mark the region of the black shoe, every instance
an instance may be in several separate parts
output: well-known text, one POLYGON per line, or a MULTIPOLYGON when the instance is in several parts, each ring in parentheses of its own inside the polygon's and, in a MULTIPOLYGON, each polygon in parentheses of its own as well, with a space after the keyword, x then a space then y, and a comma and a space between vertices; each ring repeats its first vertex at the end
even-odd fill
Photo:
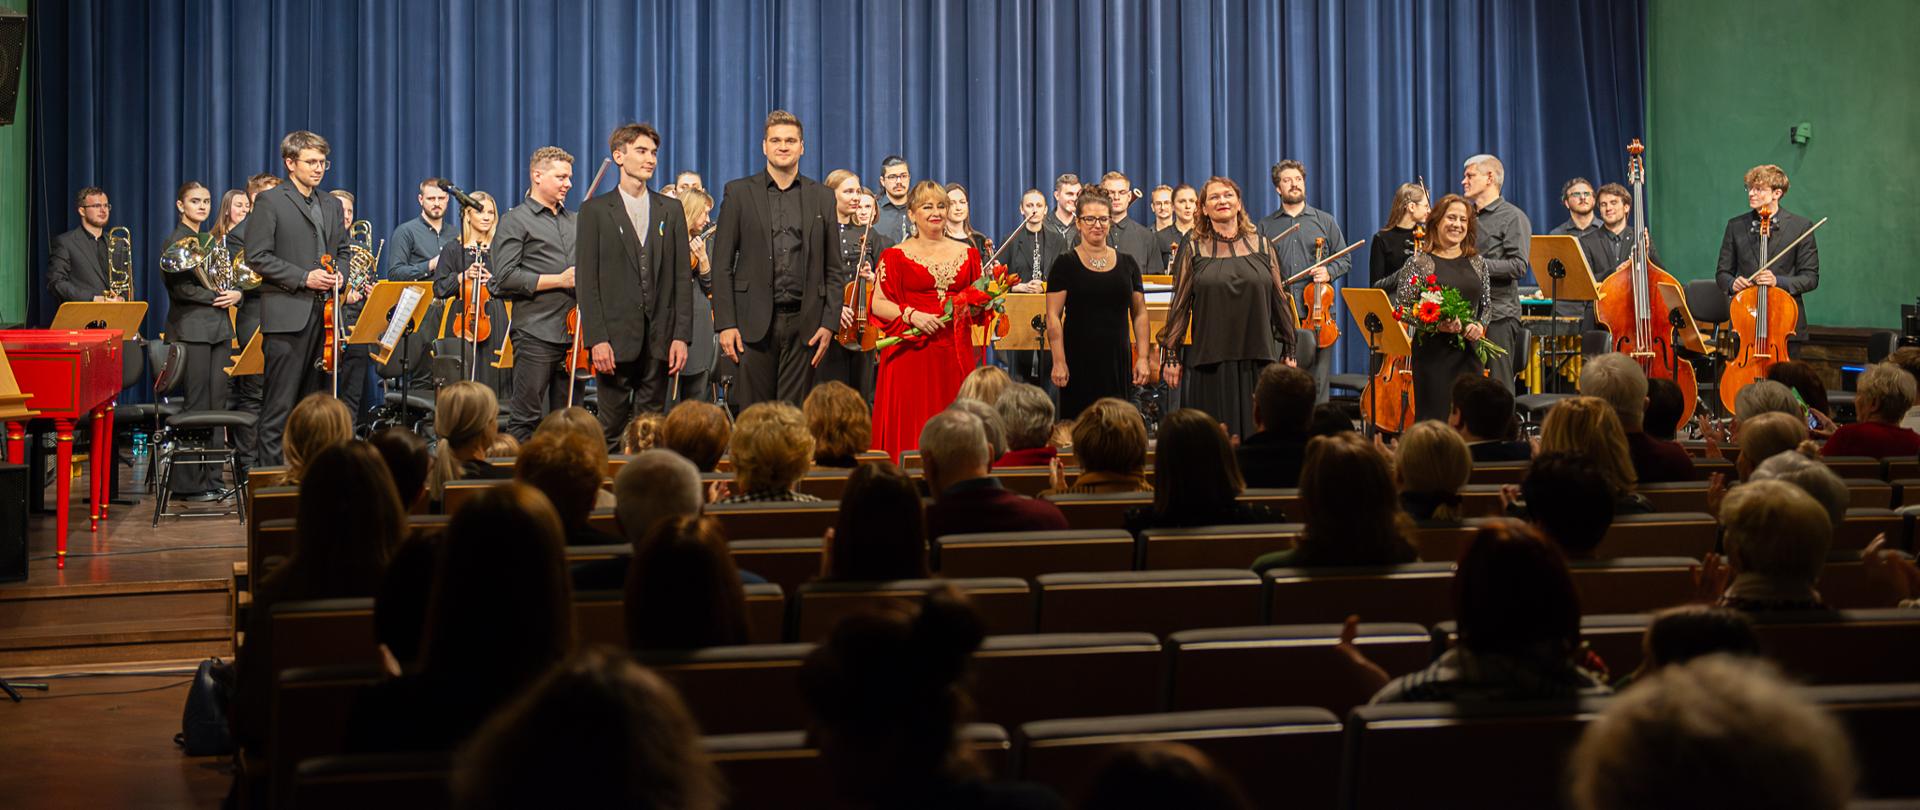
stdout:
POLYGON ((221 500, 225 494, 221 491, 216 490, 195 493, 177 494, 173 495, 171 499, 176 501, 197 502, 209 502, 221 500))

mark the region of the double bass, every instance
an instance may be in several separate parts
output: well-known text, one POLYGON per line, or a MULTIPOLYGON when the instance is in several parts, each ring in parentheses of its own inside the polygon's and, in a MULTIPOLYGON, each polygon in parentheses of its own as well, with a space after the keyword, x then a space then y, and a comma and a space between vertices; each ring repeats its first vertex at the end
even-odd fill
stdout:
POLYGON ((1633 209, 1632 239, 1628 273, 1614 272, 1600 284, 1596 315, 1610 332, 1612 349, 1636 360, 1648 378, 1671 379, 1681 391, 1682 411, 1677 425, 1690 422, 1699 397, 1693 365, 1679 357, 1671 340, 1670 311, 1659 296, 1657 284, 1679 285, 1675 278, 1650 261, 1642 193, 1645 179, 1642 155, 1646 149, 1638 139, 1633 139, 1628 147, 1633 209))
MULTIPOLYGON (((1397 434, 1403 432, 1411 423, 1415 408, 1411 355, 1384 357, 1380 367, 1368 381, 1359 396, 1359 404, 1362 417, 1373 424, 1378 430, 1397 434)), ((1415 222, 1408 264, 1421 252, 1426 235, 1423 223, 1415 222)))
MULTIPOLYGON (((1724 369, 1718 386, 1721 402, 1729 413, 1735 412, 1736 395, 1750 383, 1765 378, 1772 364, 1789 360, 1787 338, 1795 329, 1799 315, 1798 306, 1792 296, 1775 285, 1756 283, 1732 296, 1729 321, 1731 330, 1739 336, 1737 351, 1724 369)), ((1759 257, 1763 271, 1771 261, 1768 252, 1772 228, 1773 212, 1764 210, 1759 213, 1759 257)))
MULTIPOLYGON (((1301 327, 1315 334, 1317 347, 1323 349, 1330 347, 1336 342, 1340 334, 1338 323, 1332 313, 1335 291, 1331 282, 1310 282, 1306 287, 1303 295, 1306 313, 1301 320, 1301 327)), ((1325 261, 1326 240, 1323 236, 1314 239, 1314 261, 1318 263, 1325 261)))

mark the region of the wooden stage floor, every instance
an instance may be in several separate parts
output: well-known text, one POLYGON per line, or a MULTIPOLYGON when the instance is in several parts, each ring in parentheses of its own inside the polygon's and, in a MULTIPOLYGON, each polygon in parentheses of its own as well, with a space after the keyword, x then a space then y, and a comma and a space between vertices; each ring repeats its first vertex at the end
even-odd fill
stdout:
MULTIPOLYGON (((0 584, 0 590, 17 585, 42 586, 142 582, 197 579, 227 579, 231 574, 231 563, 245 559, 245 528, 237 516, 190 518, 164 518, 158 527, 151 526, 156 497, 141 492, 135 505, 111 505, 108 520, 95 532, 89 532, 86 507, 77 493, 70 521, 67 569, 55 569, 56 523, 53 512, 29 516, 29 576, 25 583, 0 584)), ((122 475, 122 497, 136 494, 137 488, 122 475)), ((85 493, 83 483, 75 482, 74 492, 85 493)), ((54 497, 49 487, 48 505, 54 497)), ((194 508, 208 508, 201 504, 190 504, 194 508)))

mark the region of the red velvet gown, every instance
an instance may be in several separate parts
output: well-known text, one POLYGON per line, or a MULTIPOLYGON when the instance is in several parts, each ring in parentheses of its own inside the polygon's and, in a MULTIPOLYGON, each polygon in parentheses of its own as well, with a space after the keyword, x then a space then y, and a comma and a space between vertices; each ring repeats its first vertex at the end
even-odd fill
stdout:
MULTIPOLYGON (((964 311, 956 313, 955 321, 931 335, 912 338, 881 350, 873 413, 874 445, 896 459, 901 451, 916 449, 925 421, 952 403, 965 376, 977 365, 978 357, 970 336, 973 319, 964 311)), ((980 275, 980 255, 971 248, 957 265, 929 268, 913 260, 898 246, 881 253, 877 281, 886 298, 898 306, 935 314, 943 313, 946 299, 973 284, 980 275)), ((869 318, 887 336, 903 334, 910 327, 902 320, 888 325, 875 316, 869 318)))

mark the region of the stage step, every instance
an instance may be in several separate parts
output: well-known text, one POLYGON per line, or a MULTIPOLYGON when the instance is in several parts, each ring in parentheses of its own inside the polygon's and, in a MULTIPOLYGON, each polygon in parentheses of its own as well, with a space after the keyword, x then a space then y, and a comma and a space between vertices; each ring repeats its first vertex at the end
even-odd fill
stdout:
POLYGON ((0 668, 27 666, 106 663, 163 659, 182 659, 231 654, 229 583, 223 579, 188 580, 0 588, 0 668))

